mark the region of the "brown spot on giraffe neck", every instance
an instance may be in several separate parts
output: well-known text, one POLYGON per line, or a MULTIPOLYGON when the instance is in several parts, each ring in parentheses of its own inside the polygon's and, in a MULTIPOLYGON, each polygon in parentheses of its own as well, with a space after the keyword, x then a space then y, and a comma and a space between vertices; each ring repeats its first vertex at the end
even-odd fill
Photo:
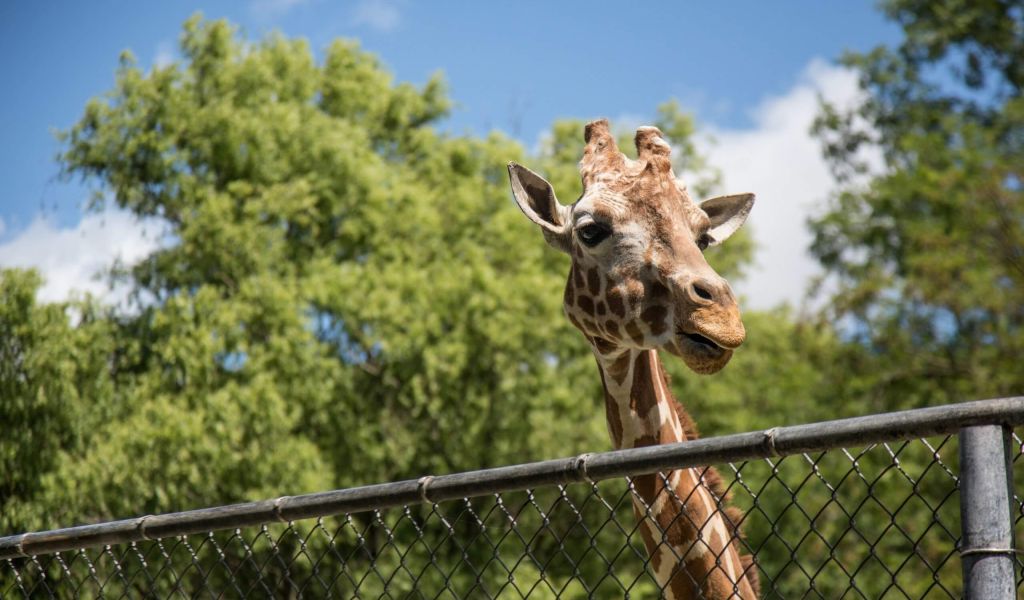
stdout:
POLYGON ((600 293, 601 287, 601 277, 597 268, 598 267, 593 267, 588 271, 587 280, 588 288, 592 296, 596 296, 600 293))
MULTIPOLYGON (((647 548, 658 548, 658 541, 656 541, 650 527, 648 526, 641 526, 640 529, 642 539, 647 548)), ((651 555, 651 563, 654 573, 659 573, 662 560, 663 552, 659 551, 654 551, 651 555)), ((641 514, 639 506, 634 501, 634 514, 637 520, 642 522, 645 515, 641 514)))
MULTIPOLYGON (((656 492, 658 488, 658 483, 659 473, 647 474, 632 477, 631 481, 637 495, 643 502, 643 506, 646 513, 652 505, 656 497, 656 492)), ((645 446, 654 445, 653 443, 649 443, 645 446)))
MULTIPOLYGON (((639 353, 635 360, 633 370, 633 379, 630 394, 630 408, 638 416, 641 421, 646 420, 649 413, 659 402, 657 391, 654 386, 652 357, 654 352, 646 351, 639 353)), ((658 440, 649 432, 644 432, 644 437, 651 436, 650 442, 639 445, 639 441, 633 446, 658 444, 658 440)))
POLYGON ((606 355, 615 352, 618 348, 613 342, 596 336, 592 338, 592 343, 595 349, 601 354, 606 355))
POLYGON ((592 299, 588 296, 580 294, 577 300, 577 304, 582 311, 589 315, 593 315, 594 311, 594 304, 592 299))
POLYGON ((658 299, 667 298, 670 292, 668 288, 662 282, 658 281, 654 281, 651 285, 649 294, 652 299, 658 299))
POLYGON ((581 271, 580 267, 573 263, 571 270, 571 276, 574 286, 578 289, 582 288, 584 284, 584 280, 581 271))
POLYGON ((606 300, 610 311, 616 316, 621 318, 625 316, 626 313, 624 300, 621 291, 617 288, 611 288, 606 293, 606 300))
POLYGON ((625 328, 627 333, 631 338, 634 343, 640 346, 644 345, 644 334, 637 324, 632 320, 627 322, 625 328))
MULTIPOLYGON (((608 368, 609 374, 616 383, 621 386, 629 374, 629 370, 632 359, 629 351, 625 351, 620 354, 608 368)), ((617 439, 614 443, 618 444, 622 441, 617 439)))
POLYGON ((623 429, 618 407, 614 397, 609 393, 604 371, 600 366, 599 361, 599 370, 604 390, 606 414, 606 421, 610 436, 615 447, 620 447, 623 434, 623 429))
POLYGON ((652 335, 658 336, 667 329, 666 319, 667 313, 667 308, 662 305, 655 305, 647 308, 641 314, 641 319, 646 322, 651 331, 652 335))

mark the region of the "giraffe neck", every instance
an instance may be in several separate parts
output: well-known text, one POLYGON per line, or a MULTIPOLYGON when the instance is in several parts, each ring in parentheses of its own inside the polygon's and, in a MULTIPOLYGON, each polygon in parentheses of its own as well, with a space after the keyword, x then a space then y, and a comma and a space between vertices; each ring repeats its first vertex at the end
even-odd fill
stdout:
POLYGON ((601 373, 605 396, 607 422, 612 443, 619 449, 687 441, 687 429, 691 429, 688 416, 682 416, 676 409, 677 404, 672 396, 656 351, 623 348, 608 354, 595 353, 601 373))
MULTIPOLYGON (((666 597, 674 600, 739 598, 756 599, 753 567, 741 559, 734 538, 734 528, 727 523, 720 498, 711 491, 718 474, 709 469, 680 469, 667 472, 633 477, 633 505, 650 559, 651 568, 666 597)), ((603 347, 602 340, 595 340, 593 348, 601 372, 604 389, 609 433, 616 448, 629 448, 685 441, 696 434, 689 417, 673 398, 657 351, 603 347)))

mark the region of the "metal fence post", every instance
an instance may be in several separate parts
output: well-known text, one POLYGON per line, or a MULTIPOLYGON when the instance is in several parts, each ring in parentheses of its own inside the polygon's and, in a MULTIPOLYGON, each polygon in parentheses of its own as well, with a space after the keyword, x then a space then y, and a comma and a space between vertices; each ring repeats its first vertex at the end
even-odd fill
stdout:
POLYGON ((1013 535, 1010 501, 1012 497, 1012 471, 1009 466, 1010 431, 999 425, 963 427, 960 431, 960 488, 962 535, 960 551, 963 573, 964 597, 968 600, 1011 600, 1016 597, 1015 586, 1013 535))

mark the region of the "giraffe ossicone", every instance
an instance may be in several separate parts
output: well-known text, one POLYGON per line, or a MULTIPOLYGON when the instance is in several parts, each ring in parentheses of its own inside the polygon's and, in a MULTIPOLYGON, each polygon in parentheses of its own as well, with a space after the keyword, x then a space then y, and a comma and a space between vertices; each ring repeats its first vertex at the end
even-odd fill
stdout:
MULTIPOLYGON (((547 243, 571 256, 571 266, 564 294, 564 313, 588 340, 595 354, 604 386, 608 430, 617 449, 683 441, 697 436, 693 421, 672 396, 657 350, 680 357, 691 370, 707 375, 723 368, 746 336, 735 296, 728 283, 709 266, 703 253, 706 248, 724 241, 743 225, 754 203, 754 194, 736 194, 694 203, 685 185, 673 175, 670 146, 656 127, 640 127, 635 136, 638 159, 631 160, 619 151, 606 119, 589 122, 584 131, 585 147, 579 167, 585 191, 572 205, 562 205, 547 180, 519 164, 508 164, 514 198, 525 215, 540 227, 547 243)), ((758 576, 750 557, 740 554, 739 515, 727 508, 719 476, 713 469, 684 469, 633 478, 635 511, 639 519, 653 574, 668 598, 750 599, 758 596, 758 576)))

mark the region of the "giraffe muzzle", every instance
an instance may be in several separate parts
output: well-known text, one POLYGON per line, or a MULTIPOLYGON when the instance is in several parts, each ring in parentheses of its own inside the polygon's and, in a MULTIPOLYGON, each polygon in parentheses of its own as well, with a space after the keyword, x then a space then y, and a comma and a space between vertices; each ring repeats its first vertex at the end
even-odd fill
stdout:
POLYGON ((714 348, 719 348, 725 350, 734 350, 740 346, 745 340, 745 331, 741 324, 740 327, 731 330, 720 335, 716 335, 712 332, 695 329, 679 329, 676 334, 695 343, 714 348))
POLYGON ((691 309, 692 304, 684 303, 676 307, 676 333, 691 342, 709 347, 715 347, 727 350, 735 350, 745 341, 746 334, 738 306, 729 289, 725 287, 719 301, 706 303, 691 309))
POLYGON ((737 311, 713 311, 714 318, 706 319, 692 317, 705 317, 713 315, 690 315, 676 330, 676 338, 673 346, 678 350, 678 354, 691 369, 699 373, 707 374, 716 372, 725 366, 731 359, 734 349, 741 345, 745 338, 745 331, 737 311), (728 313, 735 312, 734 316, 728 313), (728 316, 734 318, 722 318, 728 316))

